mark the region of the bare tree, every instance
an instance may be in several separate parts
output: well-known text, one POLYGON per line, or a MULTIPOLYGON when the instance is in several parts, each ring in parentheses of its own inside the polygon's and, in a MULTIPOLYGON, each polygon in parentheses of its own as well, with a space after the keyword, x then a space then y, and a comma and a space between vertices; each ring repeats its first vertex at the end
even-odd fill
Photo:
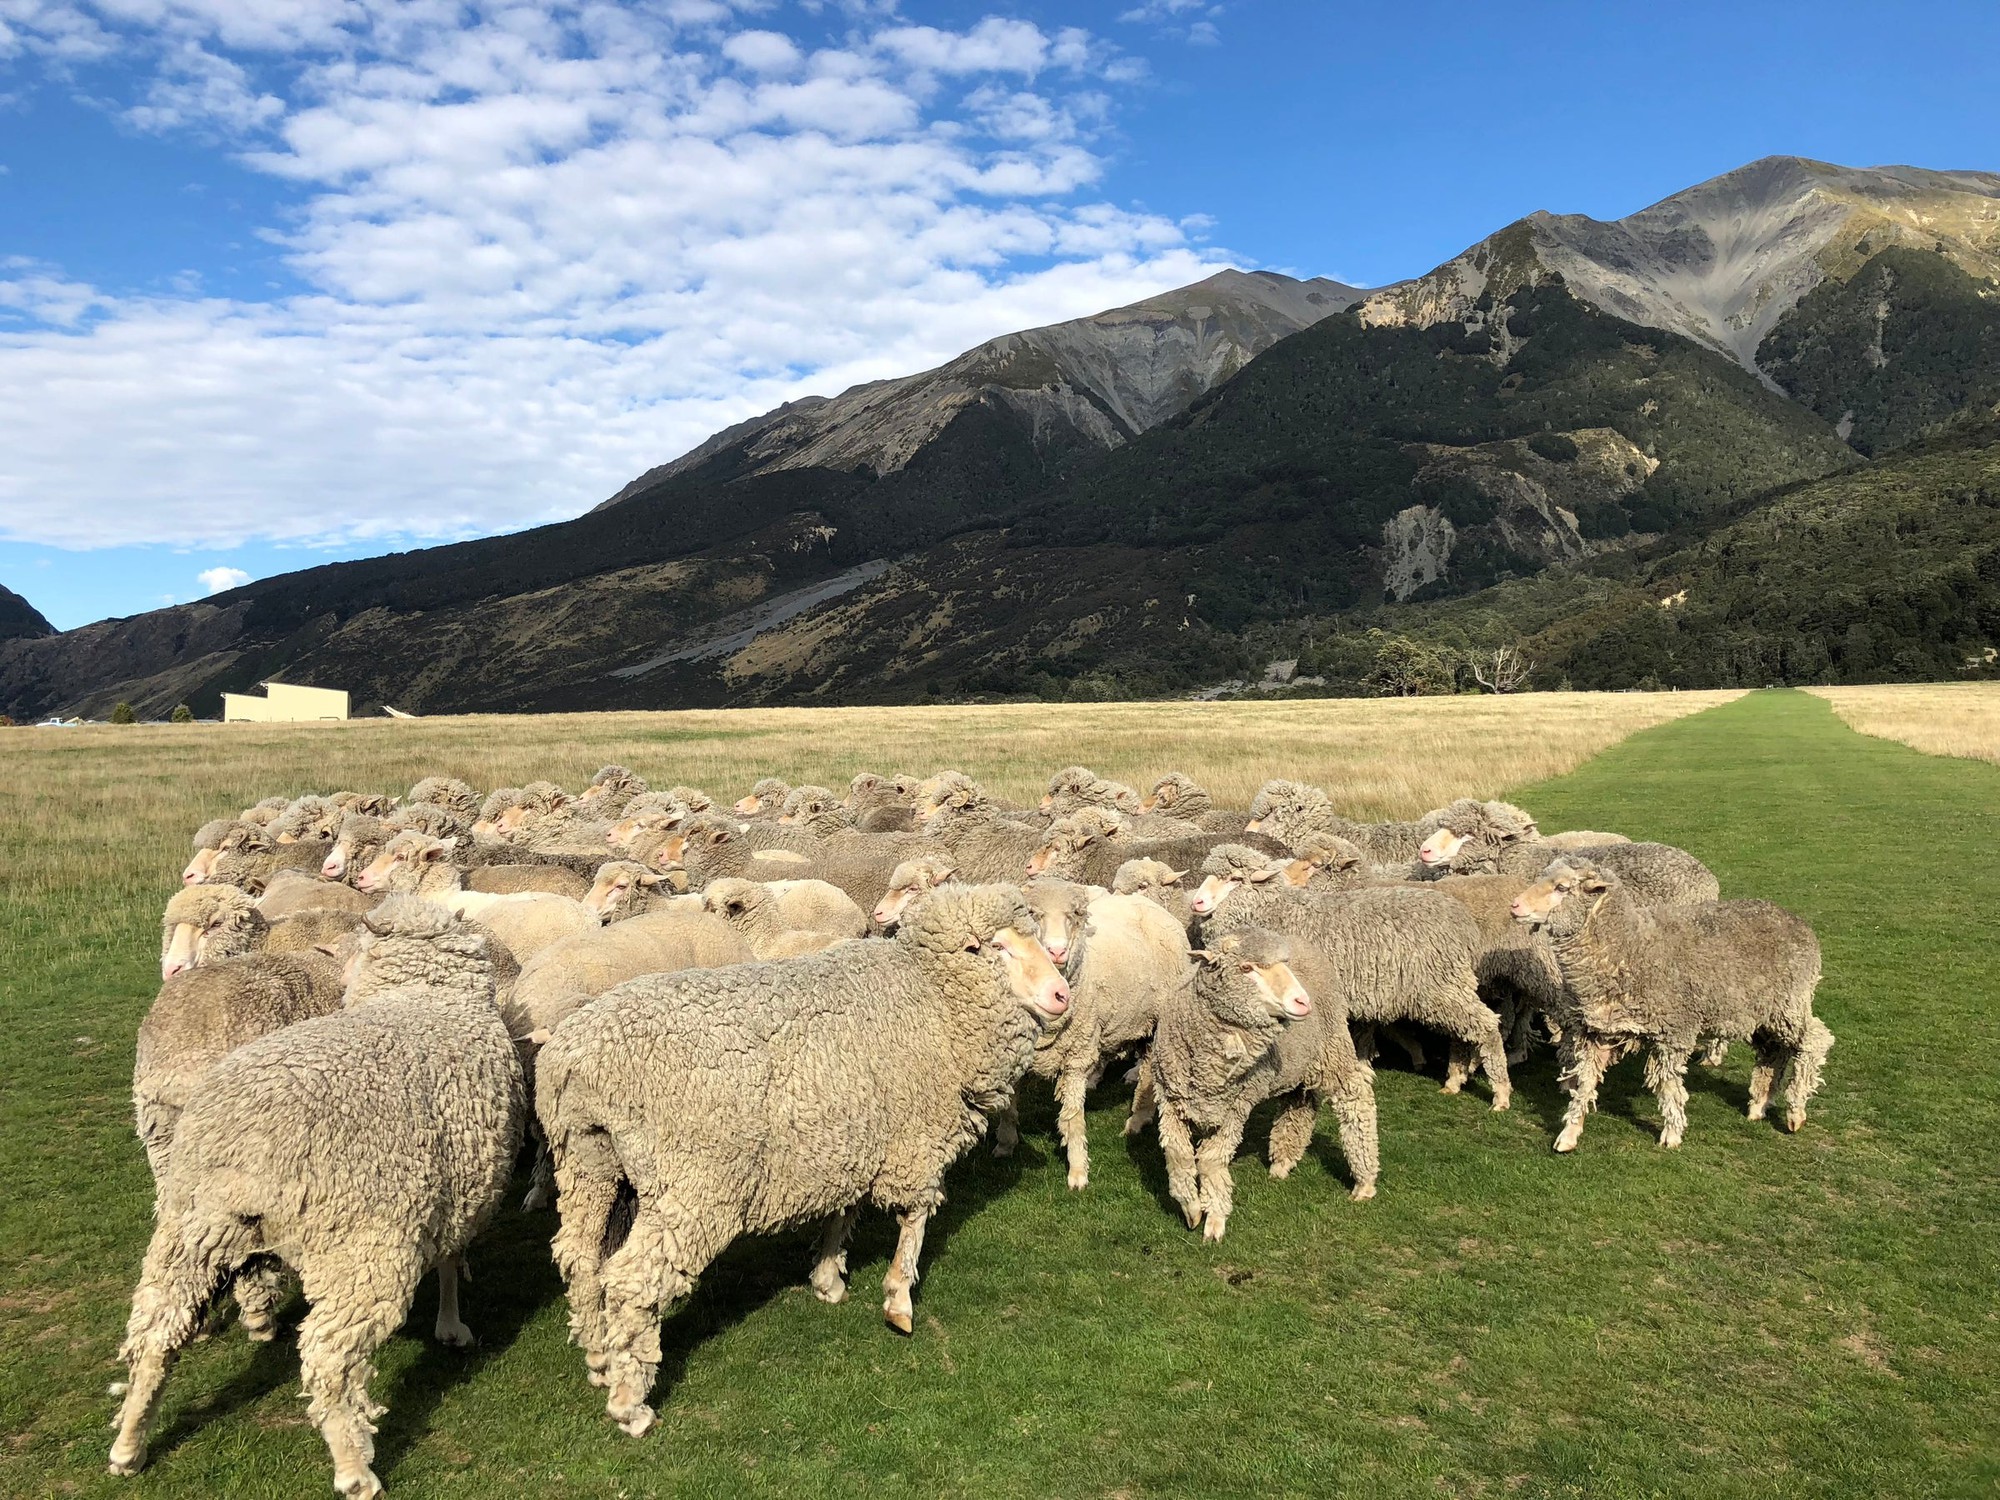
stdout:
POLYGON ((1488 691, 1503 694, 1519 690, 1533 671, 1535 664, 1527 659, 1516 646, 1501 646, 1490 653, 1490 659, 1484 656, 1469 656, 1469 662, 1475 681, 1488 691))

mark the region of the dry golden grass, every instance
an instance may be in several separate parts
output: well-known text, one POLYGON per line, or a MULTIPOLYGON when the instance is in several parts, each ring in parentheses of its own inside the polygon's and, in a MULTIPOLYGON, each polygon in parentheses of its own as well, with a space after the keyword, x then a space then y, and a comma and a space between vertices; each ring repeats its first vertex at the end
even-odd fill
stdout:
POLYGON ((1954 683, 1815 688, 1808 690, 1830 702, 1838 716, 1860 733, 1900 742, 1925 753, 2000 762, 2000 683, 1954 683))
POLYGON ((352 789, 402 791, 423 774, 456 774, 482 789, 544 777, 574 789, 608 761, 628 764, 658 786, 682 782, 734 797, 763 774, 842 787, 855 772, 962 768, 1002 795, 1028 800, 1058 767, 1080 761, 1111 777, 1140 783, 1168 768, 1188 771, 1226 804, 1243 805, 1265 779, 1284 775, 1327 787, 1347 812, 1364 817, 1410 816, 1460 795, 1487 795, 1563 773, 1631 733, 1737 696, 1731 693, 1558 694, 1437 699, 709 711, 353 721, 342 725, 114 726, 4 732, 6 775, 0 778, 0 911, 35 915, 33 940, 63 946, 100 933, 110 912, 156 908, 172 890, 193 828, 268 795, 352 789))

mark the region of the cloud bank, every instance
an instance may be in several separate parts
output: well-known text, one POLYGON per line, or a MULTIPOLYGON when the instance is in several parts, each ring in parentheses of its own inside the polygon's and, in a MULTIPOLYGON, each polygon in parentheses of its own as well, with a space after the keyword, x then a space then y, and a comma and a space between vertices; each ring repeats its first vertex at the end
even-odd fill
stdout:
POLYGON ((992 16, 959 31, 912 24, 875 6, 792 12, 715 0, 539 5, 403 0, 0 0, 0 60, 21 80, 80 80, 132 130, 192 135, 299 193, 299 211, 266 227, 306 290, 268 302, 144 294, 77 283, 60 265, 0 261, 0 537, 74 547, 140 542, 226 548, 246 540, 435 539, 498 531, 577 513, 723 426, 788 399, 926 367, 999 332, 1092 312, 1205 276, 1224 262, 1195 242, 1201 228, 1103 202, 1095 193, 1117 98, 1144 70, 1099 37, 992 16))

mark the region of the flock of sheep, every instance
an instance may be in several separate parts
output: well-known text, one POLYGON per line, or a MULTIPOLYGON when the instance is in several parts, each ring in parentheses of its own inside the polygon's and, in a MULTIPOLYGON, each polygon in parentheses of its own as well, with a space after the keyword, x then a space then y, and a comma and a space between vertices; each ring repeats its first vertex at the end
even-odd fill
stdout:
POLYGON ((614 765, 574 798, 546 781, 481 797, 460 780, 428 776, 400 799, 354 793, 269 800, 204 827, 163 922, 162 988, 138 1033, 135 1118, 156 1182, 155 1222, 121 1354, 129 1369, 110 1468, 136 1473, 166 1368, 228 1286, 251 1339, 270 1339, 291 1276, 310 1306, 298 1333, 305 1391, 344 1496, 375 1495, 370 1357, 405 1319, 423 1273, 439 1273, 438 1339, 470 1343, 457 1303, 466 1245, 494 1213, 527 1143, 534 1159, 527 1209, 558 1208, 552 1253, 567 1285, 572 1336, 621 1429, 647 1431, 664 1314, 736 1236, 821 1223, 809 1284, 828 1303, 846 1297, 845 1241, 865 1202, 896 1213, 901 1232, 884 1284, 887 1322, 908 1334, 921 1244, 950 1165, 992 1127, 996 1153, 1013 1150, 1023 1074, 1052 1083, 1071 1188, 1089 1183, 1084 1097, 1108 1071, 1133 1063, 1128 1136, 1156 1125, 1171 1192, 1191 1227, 1218 1241, 1232 1213, 1231 1165, 1252 1110, 1276 1099, 1269 1171, 1284 1178, 1305 1152, 1322 1103, 1334 1114, 1357 1200, 1375 1195, 1380 1165, 1371 1056, 1387 1040, 1412 1057, 1444 1038, 1447 1095, 1484 1073, 1495 1110, 1509 1106, 1509 1068, 1545 1037, 1557 1049, 1569 1102, 1555 1149, 1574 1150, 1607 1066, 1641 1048, 1669 1148, 1683 1138, 1689 1059, 1747 1040, 1755 1050, 1748 1116, 1761 1119, 1775 1091, 1797 1130, 1833 1039, 1811 1009, 1821 961, 1812 929, 1769 902, 1721 900, 1714 875, 1683 850, 1591 831, 1544 835, 1519 807, 1465 798, 1414 822, 1353 823, 1314 787, 1272 780, 1246 810, 1222 810, 1185 774, 1163 775, 1147 795, 1073 767, 1056 774, 1038 809, 1008 806, 964 775, 856 776, 847 794, 762 780, 728 810, 687 786, 658 791, 614 765))

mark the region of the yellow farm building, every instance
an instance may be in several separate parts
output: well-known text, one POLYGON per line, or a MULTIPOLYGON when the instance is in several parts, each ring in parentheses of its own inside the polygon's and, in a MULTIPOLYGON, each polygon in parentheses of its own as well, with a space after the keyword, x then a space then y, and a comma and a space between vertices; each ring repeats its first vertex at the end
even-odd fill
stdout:
POLYGON ((228 693, 223 694, 223 717, 225 722, 283 723, 346 720, 350 717, 350 700, 347 691, 315 688, 269 681, 260 684, 266 691, 266 696, 228 693))

